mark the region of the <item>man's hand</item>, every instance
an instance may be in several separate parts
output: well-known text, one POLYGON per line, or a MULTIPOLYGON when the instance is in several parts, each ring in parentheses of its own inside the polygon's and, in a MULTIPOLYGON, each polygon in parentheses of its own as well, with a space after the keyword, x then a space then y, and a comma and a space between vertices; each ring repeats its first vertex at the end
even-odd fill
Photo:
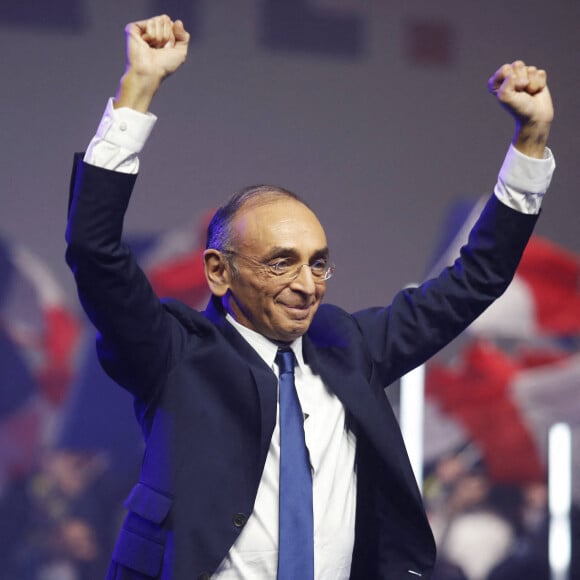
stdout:
POLYGON ((544 152, 554 114, 552 101, 547 84, 547 76, 545 71, 532 66, 527 66, 521 61, 516 61, 511 64, 503 64, 488 81, 488 87, 491 93, 495 94, 500 103, 509 111, 516 121, 516 130, 513 141, 514 146, 523 153, 530 156, 540 158, 544 157, 544 152))
POLYGON ((180 20, 173 21, 166 15, 160 15, 149 19, 128 24, 125 30, 126 34, 127 54, 127 65, 125 73, 122 77, 115 103, 115 107, 129 107, 142 112, 146 112, 162 81, 180 67, 186 59, 189 41, 190 37, 180 20))

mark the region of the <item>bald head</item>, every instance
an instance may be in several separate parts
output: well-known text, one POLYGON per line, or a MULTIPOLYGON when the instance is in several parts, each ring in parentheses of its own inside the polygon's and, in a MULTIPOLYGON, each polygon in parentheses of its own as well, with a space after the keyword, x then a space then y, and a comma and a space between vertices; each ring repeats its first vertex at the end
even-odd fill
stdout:
POLYGON ((262 184, 247 187, 237 192, 223 205, 216 211, 208 226, 206 242, 206 248, 211 248, 219 250, 225 250, 232 249, 234 242, 234 235, 232 224, 235 217, 242 208, 263 205, 275 202, 282 199, 292 199, 308 207, 307 203, 296 194, 287 189, 276 186, 262 184))

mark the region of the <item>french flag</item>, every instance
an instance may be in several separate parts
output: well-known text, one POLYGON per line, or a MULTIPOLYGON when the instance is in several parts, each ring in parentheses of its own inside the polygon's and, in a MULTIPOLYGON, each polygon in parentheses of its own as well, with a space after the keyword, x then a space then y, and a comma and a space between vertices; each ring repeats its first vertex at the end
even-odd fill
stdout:
POLYGON ((69 392, 74 370, 74 361, 80 330, 80 323, 66 302, 65 293, 56 278, 39 258, 21 245, 0 237, 0 369, 0 479, 7 481, 26 474, 36 466, 41 448, 51 443, 63 404, 69 392))
MULTIPOLYGON (((545 239, 533 237, 527 246, 513 281, 503 296, 472 324, 455 345, 454 354, 437 356, 426 368, 426 461, 469 443, 474 445, 493 479, 498 482, 521 483, 546 480, 547 432, 555 422, 566 421, 572 429, 573 449, 580 449, 580 261, 575 254, 545 239)), ((485 201, 480 200, 458 204, 450 213, 432 274, 452 263, 485 201)), ((580 500, 580 458, 577 452, 574 458, 574 494, 576 501, 580 500)))

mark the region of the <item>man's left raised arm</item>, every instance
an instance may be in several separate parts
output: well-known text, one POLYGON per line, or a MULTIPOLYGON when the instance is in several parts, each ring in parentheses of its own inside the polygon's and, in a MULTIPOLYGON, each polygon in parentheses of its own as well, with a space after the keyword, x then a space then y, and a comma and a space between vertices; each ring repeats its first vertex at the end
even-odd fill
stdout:
POLYGON ((468 244, 461 249, 460 256, 453 266, 446 268, 436 277, 415 288, 406 289, 397 294, 389 307, 363 310, 355 315, 370 350, 371 357, 377 362, 387 384, 425 361, 453 339, 502 294, 511 281, 537 219, 543 195, 548 189, 555 165, 551 151, 546 147, 554 114, 553 105, 547 84, 545 71, 525 65, 521 60, 499 68, 489 80, 488 88, 515 119, 515 132, 494 190, 495 198, 490 199, 470 234, 468 244))

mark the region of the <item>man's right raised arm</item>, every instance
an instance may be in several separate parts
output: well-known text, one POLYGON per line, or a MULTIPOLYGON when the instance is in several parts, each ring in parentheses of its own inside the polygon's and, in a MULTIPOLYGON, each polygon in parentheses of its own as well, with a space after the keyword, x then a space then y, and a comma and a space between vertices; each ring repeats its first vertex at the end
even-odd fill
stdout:
POLYGON ((127 47, 127 65, 115 99, 110 100, 98 130, 83 160, 77 158, 73 172, 66 239, 68 243, 66 259, 74 274, 83 307, 101 335, 100 350, 101 359, 107 371, 119 382, 131 390, 146 388, 140 370, 152 377, 162 370, 150 367, 165 364, 163 352, 169 345, 168 318, 143 273, 137 265, 129 249, 121 240, 123 221, 138 169, 138 155, 155 123, 155 117, 147 111, 162 81, 185 61, 189 36, 180 21, 173 22, 166 16, 160 16, 130 24, 126 27, 127 47), (126 371, 134 380, 122 376, 126 371))
POLYGON ((98 129, 85 154, 84 161, 90 164, 107 169, 128 173, 138 173, 138 156, 156 122, 156 117, 149 112, 150 105, 163 80, 178 69, 186 59, 189 40, 189 35, 185 30, 181 21, 172 22, 168 16, 163 15, 146 20, 128 24, 125 30, 126 34, 127 66, 121 79, 115 99, 110 99, 98 129))

